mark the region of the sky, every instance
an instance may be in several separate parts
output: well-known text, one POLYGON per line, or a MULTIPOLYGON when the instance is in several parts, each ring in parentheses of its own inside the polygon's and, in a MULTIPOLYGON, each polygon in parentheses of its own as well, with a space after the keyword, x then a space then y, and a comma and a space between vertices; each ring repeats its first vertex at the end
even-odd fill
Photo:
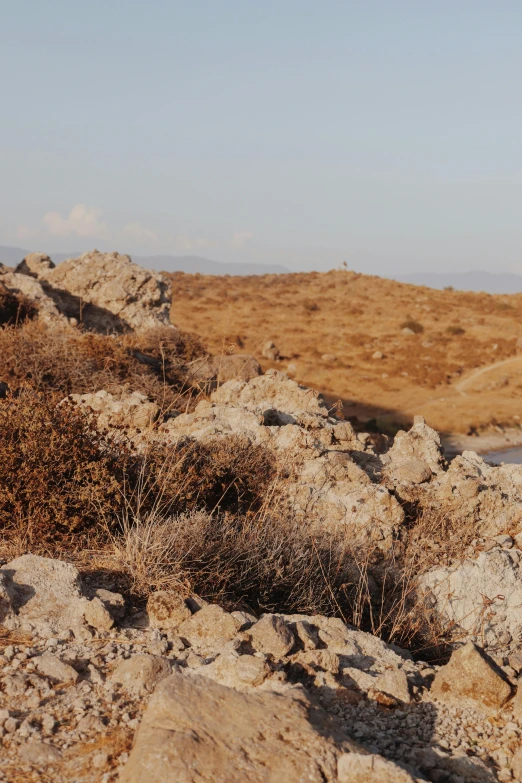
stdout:
POLYGON ((478 269, 522 272, 522 45, 522 3, 518 0, 263 0, 45 0, 0 0, 0 244, 48 251, 82 251, 95 247, 139 254, 195 254, 219 260, 276 263, 295 269, 330 269, 345 261, 350 269, 380 274, 478 269))

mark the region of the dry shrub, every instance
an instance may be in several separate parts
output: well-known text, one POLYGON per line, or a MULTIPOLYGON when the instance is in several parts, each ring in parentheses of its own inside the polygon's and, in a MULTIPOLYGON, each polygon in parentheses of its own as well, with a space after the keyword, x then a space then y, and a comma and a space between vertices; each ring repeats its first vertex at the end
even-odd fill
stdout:
POLYGON ((419 322, 409 317, 401 324, 401 329, 408 329, 417 334, 423 333, 424 329, 423 325, 419 322))
POLYGON ((158 402, 164 410, 172 408, 180 401, 180 396, 190 397, 190 389, 187 380, 187 365, 195 356, 205 354, 200 342, 192 336, 170 328, 156 329, 144 333, 128 335, 101 335, 65 327, 54 326, 50 327, 37 322, 30 322, 19 328, 5 328, 0 331, 0 377, 13 391, 28 384, 39 390, 50 390, 64 394, 93 392, 103 388, 108 391, 119 390, 124 384, 158 402))
POLYGON ((0 471, 1 481, 0 504, 0 528, 9 536, 17 536, 26 546, 41 549, 57 540, 74 541, 76 547, 88 533, 95 534, 103 517, 109 518, 120 510, 126 456, 117 451, 94 430, 84 416, 69 403, 57 405, 57 397, 25 389, 18 398, 9 397, 0 403, 0 471))
POLYGON ((0 282, 0 326, 11 325, 18 325, 35 317, 38 311, 37 305, 22 294, 18 294, 9 290, 0 282))
POLYGON ((187 439, 173 447, 159 444, 150 448, 144 458, 141 471, 141 479, 131 501, 135 508, 160 511, 168 515, 194 509, 214 510, 219 509, 235 514, 239 513, 252 514, 262 506, 270 485, 276 474, 274 453, 260 445, 252 444, 247 438, 237 435, 226 437, 217 437, 204 442, 187 439))
POLYGON ((185 593, 195 592, 209 600, 219 602, 231 608, 243 607, 257 613, 266 612, 320 614, 340 617, 349 624, 422 654, 423 658, 441 658, 446 650, 446 639, 441 625, 418 594, 418 575, 415 558, 400 559, 394 551, 385 554, 370 546, 363 546, 352 539, 343 531, 336 532, 314 530, 288 515, 261 511, 254 515, 195 512, 168 517, 155 512, 139 516, 125 515, 120 534, 113 536, 113 546, 118 566, 129 575, 134 592, 143 597, 158 589, 180 590, 185 593))
POLYGON ((160 445, 143 454, 133 454, 122 439, 108 438, 96 430, 91 419, 67 401, 60 402, 61 397, 26 388, 17 396, 9 396, 0 402, 0 528, 11 542, 15 539, 19 546, 41 551, 56 545, 74 550, 88 541, 102 543, 108 530, 113 530, 125 509, 130 513, 142 513, 160 509, 165 514, 181 513, 196 509, 218 509, 234 513, 251 513, 261 505, 275 470, 271 452, 236 436, 203 443, 188 440, 170 448, 160 445))

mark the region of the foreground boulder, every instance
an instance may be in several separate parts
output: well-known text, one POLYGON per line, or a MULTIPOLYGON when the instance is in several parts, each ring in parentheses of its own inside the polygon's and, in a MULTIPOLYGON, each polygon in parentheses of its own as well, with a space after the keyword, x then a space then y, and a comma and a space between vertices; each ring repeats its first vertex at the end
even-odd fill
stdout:
MULTIPOLYGON (((337 781, 337 762, 342 752, 357 751, 357 746, 335 728, 325 712, 314 706, 299 689, 293 697, 270 692, 251 694, 241 693, 205 679, 174 674, 159 684, 150 701, 137 734, 133 750, 121 778, 121 783, 140 783, 146 779, 158 783, 273 783, 323 783, 337 781)), ((350 765, 343 760, 343 769, 350 765)))

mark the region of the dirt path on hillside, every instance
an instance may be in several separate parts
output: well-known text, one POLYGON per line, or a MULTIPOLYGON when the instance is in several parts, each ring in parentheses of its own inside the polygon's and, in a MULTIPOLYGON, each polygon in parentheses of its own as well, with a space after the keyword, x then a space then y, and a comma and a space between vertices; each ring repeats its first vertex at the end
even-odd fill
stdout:
POLYGON ((467 393, 465 390, 470 384, 478 378, 491 372, 496 369, 512 363, 522 363, 522 355, 516 357, 512 357, 475 369, 464 378, 449 388, 444 395, 426 399, 422 403, 418 403, 415 408, 411 407, 404 412, 411 416, 421 406, 429 406, 439 402, 444 402, 449 400, 454 392, 462 397, 466 397, 467 393))
POLYGON ((473 371, 465 378, 455 384, 453 388, 459 393, 465 395, 464 389, 477 378, 507 364, 518 362, 522 362, 522 356, 515 357, 511 357, 495 363, 481 367, 473 371))

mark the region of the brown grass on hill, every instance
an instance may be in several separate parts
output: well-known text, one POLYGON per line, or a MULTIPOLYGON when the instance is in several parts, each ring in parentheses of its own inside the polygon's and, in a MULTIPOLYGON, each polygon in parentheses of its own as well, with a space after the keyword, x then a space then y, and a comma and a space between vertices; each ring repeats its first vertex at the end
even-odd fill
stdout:
POLYGON ((206 354, 202 344, 195 336, 169 328, 160 328, 137 334, 119 335, 102 335, 65 327, 49 326, 33 321, 18 327, 6 327, 0 330, 0 378, 13 392, 27 385, 42 391, 47 390, 64 394, 93 392, 104 389, 112 393, 126 386, 132 391, 142 392, 165 409, 174 407, 183 395, 186 403, 191 391, 191 384, 187 382, 187 364, 197 357, 206 354))
POLYGON ((172 274, 173 298, 171 321, 181 328, 193 330, 208 342, 211 351, 219 353, 233 343, 243 352, 254 354, 265 370, 272 366, 288 371, 291 377, 326 394, 329 400, 343 399, 345 417, 356 416, 362 421, 374 418, 382 429, 392 431, 401 423, 408 423, 416 413, 424 415, 429 423, 441 432, 474 432, 494 424, 519 426, 522 379, 522 359, 516 342, 522 334, 522 295, 505 296, 431 289, 345 271, 242 277, 172 274), (282 356, 276 363, 262 358, 264 341, 273 339, 282 356), (407 321, 413 334, 402 331, 407 321))

